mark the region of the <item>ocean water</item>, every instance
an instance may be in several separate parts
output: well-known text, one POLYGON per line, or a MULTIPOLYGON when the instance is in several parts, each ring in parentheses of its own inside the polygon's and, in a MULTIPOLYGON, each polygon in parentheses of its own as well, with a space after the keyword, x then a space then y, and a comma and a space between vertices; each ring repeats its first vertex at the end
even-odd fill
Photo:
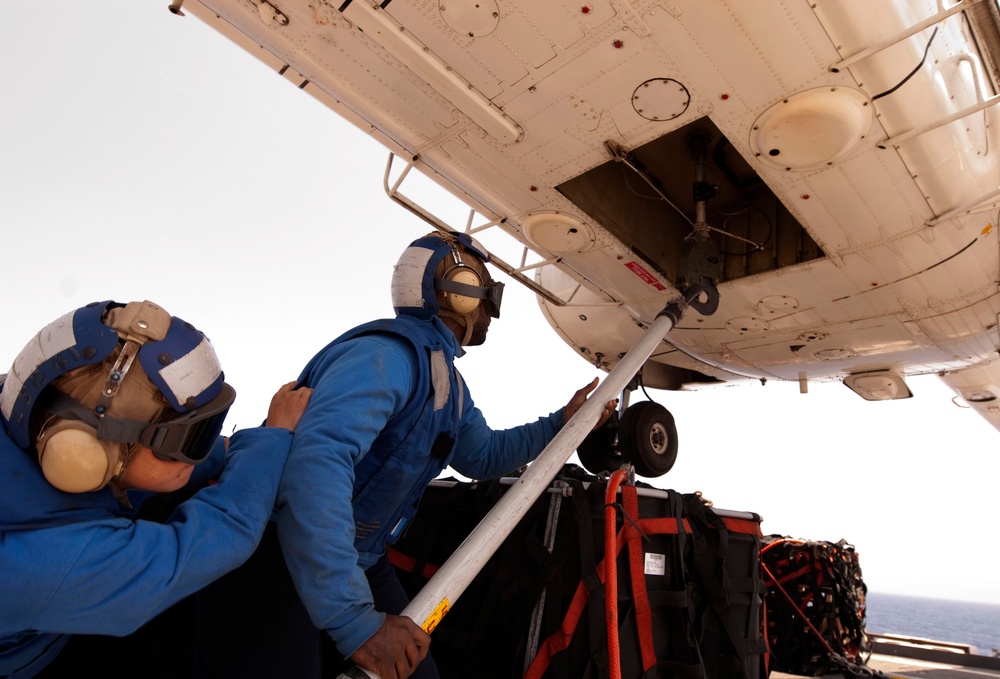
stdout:
POLYGON ((897 634, 975 646, 979 654, 990 655, 993 649, 1000 649, 1000 605, 913 597, 869 592, 867 596, 866 628, 869 633, 897 634))

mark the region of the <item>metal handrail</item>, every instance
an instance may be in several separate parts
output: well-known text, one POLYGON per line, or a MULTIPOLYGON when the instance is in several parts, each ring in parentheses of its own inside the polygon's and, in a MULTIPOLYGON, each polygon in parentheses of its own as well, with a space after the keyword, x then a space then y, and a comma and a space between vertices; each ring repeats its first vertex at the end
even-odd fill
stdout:
MULTIPOLYGON (((562 262, 562 258, 547 256, 521 244, 524 249, 520 266, 514 267, 487 249, 491 264, 515 280, 556 306, 561 307, 569 306, 569 303, 583 285, 583 278, 574 272, 563 269, 564 273, 578 283, 569 300, 564 300, 555 293, 526 276, 523 272, 532 270, 562 262), (530 251, 543 259, 539 262, 526 264, 527 253, 530 251)), ((389 198, 423 220, 442 233, 457 232, 462 230, 450 225, 400 192, 400 187, 410 171, 420 161, 419 156, 413 156, 394 183, 390 187, 390 174, 396 154, 390 151, 383 181, 383 188, 389 198)), ((497 217, 486 223, 473 227, 472 223, 476 210, 472 208, 464 232, 471 235, 507 223, 507 217, 497 217)), ((591 303, 578 305, 582 307, 609 306, 622 306, 622 301, 612 299, 606 302, 591 303)))
POLYGON ((830 71, 836 73, 853 64, 869 57, 910 37, 943 20, 957 13, 962 12, 983 0, 963 0, 948 9, 939 12, 900 33, 890 37, 855 54, 829 66, 830 71))

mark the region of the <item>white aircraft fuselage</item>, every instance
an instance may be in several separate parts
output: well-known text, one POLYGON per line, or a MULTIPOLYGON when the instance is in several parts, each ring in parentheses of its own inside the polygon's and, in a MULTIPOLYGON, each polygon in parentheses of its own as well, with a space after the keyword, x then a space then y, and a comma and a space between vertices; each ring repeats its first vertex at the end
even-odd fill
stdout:
POLYGON ((641 372, 644 385, 681 390, 744 380, 842 380, 869 400, 906 397, 906 375, 937 373, 987 420, 1000 429, 1000 248, 997 225, 1000 196, 1000 127, 997 114, 1000 17, 995 0, 949 4, 941 0, 586 0, 576 3, 512 0, 334 0, 176 0, 175 11, 189 11, 232 38, 287 79, 381 141, 397 157, 395 168, 416 167, 468 204, 479 217, 468 224, 446 225, 405 195, 405 186, 386 185, 392 197, 440 228, 471 229, 484 238, 496 233, 524 248, 520 261, 498 265, 537 292, 546 318, 571 349, 605 370, 613 368, 668 302, 683 295, 692 281, 708 279, 718 288, 718 310, 707 316, 690 307, 641 372))

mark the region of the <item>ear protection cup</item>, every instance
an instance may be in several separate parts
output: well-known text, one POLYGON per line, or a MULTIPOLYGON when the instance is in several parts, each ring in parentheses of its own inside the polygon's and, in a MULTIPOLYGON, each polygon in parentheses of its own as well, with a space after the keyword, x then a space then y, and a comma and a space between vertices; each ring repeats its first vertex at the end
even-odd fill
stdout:
POLYGON ((39 460, 45 479, 54 487, 67 493, 79 493, 95 491, 105 486, 122 469, 124 445, 118 442, 103 441, 97 438, 95 429, 80 421, 62 419, 50 427, 45 427, 38 437, 36 445, 39 460))
MULTIPOLYGON (((482 300, 452 292, 440 291, 440 297, 442 309, 449 310, 462 315, 471 314, 479 307, 482 300)), ((458 265, 445 272, 444 279, 458 283, 478 287, 482 285, 481 276, 473 269, 466 265, 458 265)))

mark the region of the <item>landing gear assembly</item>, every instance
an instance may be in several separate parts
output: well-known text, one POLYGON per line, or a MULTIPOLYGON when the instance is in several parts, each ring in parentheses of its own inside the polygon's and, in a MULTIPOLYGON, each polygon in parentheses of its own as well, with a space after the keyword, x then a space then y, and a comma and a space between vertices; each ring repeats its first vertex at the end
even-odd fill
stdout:
POLYGON ((637 402, 627 409, 621 419, 619 430, 619 445, 623 455, 635 468, 637 474, 648 477, 657 477, 667 473, 672 467, 676 459, 678 446, 677 433, 673 417, 667 409, 660 405, 651 401, 637 402))
MULTIPOLYGON (((653 478, 666 474, 676 462, 678 442, 674 418, 666 408, 652 401, 638 402, 629 407, 628 395, 642 383, 635 378, 624 388, 620 415, 616 412, 600 429, 590 432, 577 448, 578 458, 588 471, 597 475, 615 471, 625 464, 631 464, 638 475, 653 478)), ((707 223, 707 204, 717 193, 718 187, 707 182, 705 176, 708 136, 695 132, 686 139, 695 164, 695 180, 693 187, 695 206, 695 221, 690 221, 693 230, 685 239, 676 284, 684 296, 686 304, 705 316, 713 315, 719 306, 718 282, 723 276, 721 253, 710 237, 710 231, 720 232, 707 223)), ((624 162, 659 192, 659 188, 634 162, 633 158, 612 143, 606 141, 606 146, 614 159, 624 162)), ((661 197, 673 204, 661 192, 661 197)))
POLYGON ((622 414, 614 413, 602 427, 591 432, 578 447, 577 453, 583 466, 590 472, 598 475, 616 470, 626 463, 631 464, 638 475, 651 478, 659 477, 669 472, 676 460, 678 445, 678 438, 673 416, 666 408, 652 401, 641 401, 625 408, 622 414))

